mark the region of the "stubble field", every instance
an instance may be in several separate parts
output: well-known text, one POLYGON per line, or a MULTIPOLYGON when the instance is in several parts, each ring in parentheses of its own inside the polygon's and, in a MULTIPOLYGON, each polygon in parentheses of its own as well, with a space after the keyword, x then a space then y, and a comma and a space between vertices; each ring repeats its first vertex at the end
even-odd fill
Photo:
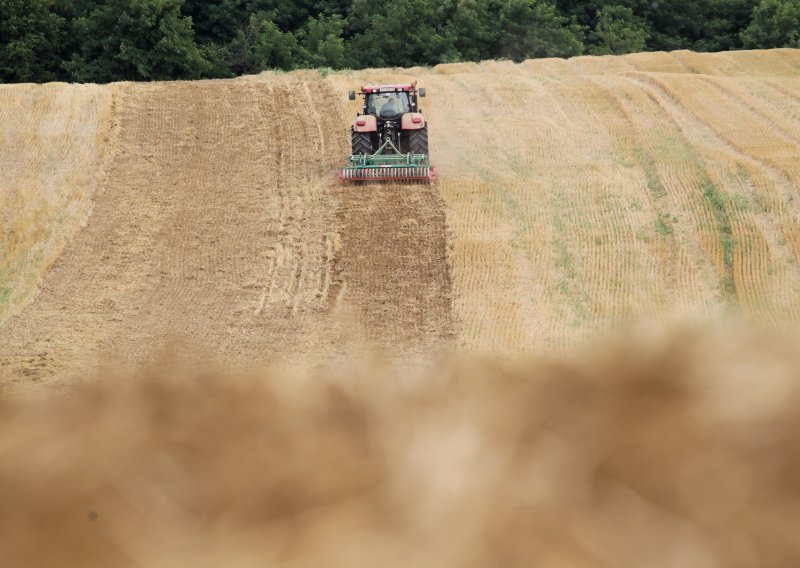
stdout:
POLYGON ((796 406, 800 396, 796 331, 800 305, 800 49, 711 54, 653 53, 614 57, 443 65, 430 69, 273 73, 233 80, 96 86, 0 85, 0 566, 317 566, 335 559, 347 566, 788 567, 798 566, 796 406), (339 186, 335 173, 349 152, 348 127, 357 108, 345 95, 358 84, 418 80, 430 93, 423 103, 440 180, 434 185, 339 186), (363 356, 368 349, 400 364, 388 367, 363 356), (505 357, 503 364, 473 358, 476 354, 505 357), (629 322, 640 322, 621 335, 612 333, 629 322))
POLYGON ((54 380, 97 368, 108 356, 138 365, 179 344, 190 361, 202 353, 237 364, 307 357, 328 359, 367 345, 392 354, 416 354, 455 349, 486 353, 525 354, 565 350, 585 338, 629 320, 704 320, 729 311, 768 327, 792 326, 800 316, 800 202, 796 199, 800 169, 800 50, 714 54, 656 53, 615 57, 444 65, 431 69, 261 75, 234 80, 140 85, 3 87, 2 254, 0 261, 0 320, 6 340, 0 348, 4 381, 54 380), (348 152, 348 124, 358 107, 343 95, 360 84, 415 79, 431 93, 424 101, 440 182, 432 186, 338 186, 334 173, 348 152))

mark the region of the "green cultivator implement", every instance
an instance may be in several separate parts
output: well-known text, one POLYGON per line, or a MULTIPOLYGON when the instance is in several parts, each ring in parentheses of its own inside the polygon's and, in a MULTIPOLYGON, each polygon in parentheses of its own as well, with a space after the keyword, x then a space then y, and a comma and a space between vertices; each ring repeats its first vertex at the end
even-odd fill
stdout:
MULTIPOLYGON (((343 182, 400 181, 430 182, 436 179, 436 172, 429 159, 427 123, 418 104, 418 98, 425 96, 425 89, 417 89, 416 83, 391 85, 363 86, 358 94, 364 98, 362 109, 357 115, 351 129, 352 141, 352 153, 347 164, 340 169, 339 177, 343 182)), ((350 91, 349 100, 356 100, 356 91, 350 91)))
POLYGON ((430 165, 428 155, 411 153, 402 154, 391 140, 386 140, 375 154, 355 154, 350 156, 348 165, 342 167, 339 173, 340 181, 398 181, 409 180, 432 181, 436 179, 435 168, 430 165))

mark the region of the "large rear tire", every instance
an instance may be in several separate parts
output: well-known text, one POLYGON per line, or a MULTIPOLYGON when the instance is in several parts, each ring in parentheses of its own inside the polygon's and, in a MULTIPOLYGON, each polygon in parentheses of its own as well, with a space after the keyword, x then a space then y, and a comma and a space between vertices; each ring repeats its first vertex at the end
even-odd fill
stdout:
POLYGON ((352 131, 352 154, 356 155, 361 154, 374 154, 372 139, 372 133, 366 132, 362 132, 352 131))
POLYGON ((408 151, 415 154, 420 154, 429 155, 428 137, 428 130, 426 126, 418 130, 411 130, 407 131, 408 141, 408 151))

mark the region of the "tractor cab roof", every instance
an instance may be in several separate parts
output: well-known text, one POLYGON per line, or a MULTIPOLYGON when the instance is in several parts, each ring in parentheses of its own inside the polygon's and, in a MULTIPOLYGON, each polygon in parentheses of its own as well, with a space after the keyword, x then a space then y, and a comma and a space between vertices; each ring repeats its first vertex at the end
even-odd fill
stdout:
POLYGON ((363 93, 367 94, 387 92, 406 92, 413 91, 416 87, 416 82, 414 83, 382 85, 367 85, 361 87, 363 93))

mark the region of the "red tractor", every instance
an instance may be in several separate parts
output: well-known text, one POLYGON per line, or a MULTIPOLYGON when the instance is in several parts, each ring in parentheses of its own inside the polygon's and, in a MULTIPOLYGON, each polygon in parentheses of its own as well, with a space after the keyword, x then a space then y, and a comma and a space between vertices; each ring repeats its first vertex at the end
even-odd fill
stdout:
POLYGON ((428 135, 427 123, 418 105, 418 98, 425 97, 425 88, 418 89, 415 82, 409 84, 362 86, 360 92, 350 91, 349 100, 355 100, 357 95, 364 97, 363 111, 357 115, 352 127, 352 154, 347 165, 340 169, 339 178, 344 181, 395 181, 410 180, 433 181, 436 177, 435 168, 429 164, 428 135))

